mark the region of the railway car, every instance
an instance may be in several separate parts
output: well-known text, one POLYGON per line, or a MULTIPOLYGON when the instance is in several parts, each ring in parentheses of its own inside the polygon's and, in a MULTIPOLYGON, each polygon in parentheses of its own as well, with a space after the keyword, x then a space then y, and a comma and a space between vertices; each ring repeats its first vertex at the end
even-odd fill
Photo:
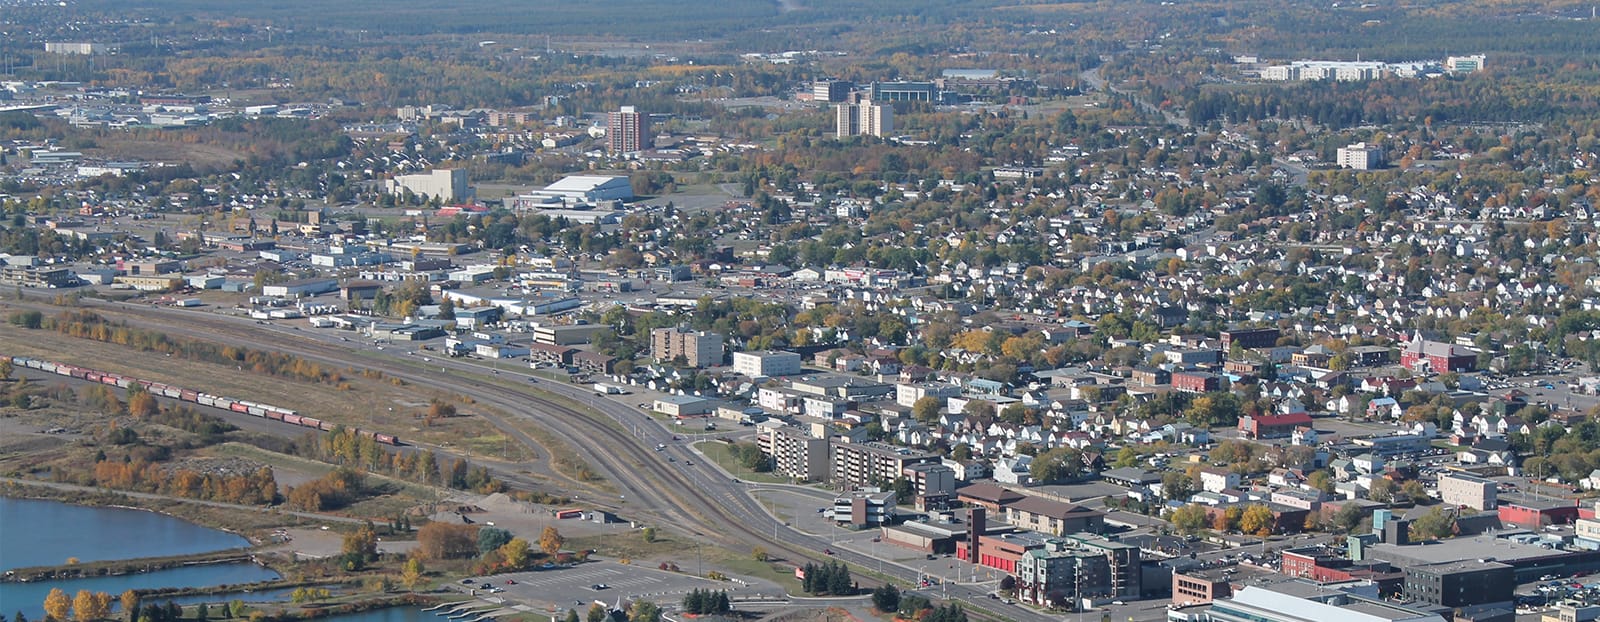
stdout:
POLYGON ((265 418, 274 420, 279 421, 285 421, 285 416, 283 413, 276 411, 266 411, 265 418))
POLYGON ((100 372, 85 370, 81 376, 74 376, 93 382, 100 382, 102 378, 102 374, 100 372))
POLYGON ((206 406, 215 406, 216 402, 216 398, 208 394, 199 394, 196 398, 196 403, 206 406))
POLYGON ((197 402, 199 393, 197 391, 185 389, 180 389, 179 399, 190 402, 197 402))
POLYGON ((297 425, 300 425, 302 422, 302 417, 295 415, 286 415, 281 419, 286 423, 297 425))
POLYGON ((379 433, 374 433, 374 440, 377 442, 394 446, 398 446, 399 444, 398 440, 395 436, 379 433))
MULTIPOLYGON (((331 431, 335 429, 337 425, 331 422, 321 421, 318 426, 318 429, 325 431, 331 431)), ((306 419, 302 418, 302 422, 306 419)))
POLYGON ((314 418, 304 416, 300 416, 300 425, 312 428, 321 429, 322 421, 314 418))
POLYGON ((248 413, 248 407, 242 403, 234 401, 230 401, 228 405, 229 410, 241 413, 248 413))
POLYGON ((85 369, 76 367, 69 367, 68 375, 75 378, 82 379, 89 379, 91 372, 85 369))
MULTIPOLYGON (((114 377, 115 381, 114 384, 121 388, 129 388, 134 384, 134 380, 126 376, 119 376, 114 377)), ((109 376, 108 380, 112 378, 109 376)))
POLYGON ((264 417, 267 411, 263 408, 259 406, 247 406, 247 412, 252 415, 260 417, 264 417))

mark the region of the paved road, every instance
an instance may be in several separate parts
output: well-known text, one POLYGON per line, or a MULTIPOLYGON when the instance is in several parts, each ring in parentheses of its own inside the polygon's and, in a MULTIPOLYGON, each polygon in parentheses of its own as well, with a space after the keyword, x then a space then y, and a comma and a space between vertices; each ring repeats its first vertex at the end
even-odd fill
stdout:
MULTIPOLYGON (((431 373, 431 369, 465 371, 466 362, 435 358, 423 362, 419 356, 393 358, 352 352, 349 343, 336 342, 337 335, 260 325, 251 320, 203 312, 97 301, 88 304, 126 310, 139 320, 174 334, 216 340, 217 319, 226 322, 229 343, 280 351, 314 360, 374 369, 408 381, 466 395, 541 424, 578 447, 592 449, 587 456, 623 492, 617 502, 595 499, 594 506, 615 508, 619 505, 709 541, 769 544, 811 553, 812 559, 825 559, 829 541, 793 530, 774 517, 749 493, 746 485, 703 458, 693 465, 665 463, 666 454, 683 459, 696 455, 683 443, 671 443, 672 432, 626 405, 593 396, 588 389, 542 380, 537 387, 585 405, 620 423, 622 430, 636 430, 624 445, 605 447, 612 439, 587 438, 564 417, 579 414, 556 402, 462 374, 431 373), (670 444, 667 452, 650 451, 656 443, 670 444), (682 496, 692 494, 697 500, 687 503, 682 496)), ((1045 622, 1056 618, 1018 606, 1006 605, 985 598, 990 589, 981 585, 942 584, 941 594, 969 601, 1010 620, 1045 622)), ((893 562, 883 562, 883 573, 908 583, 918 580, 922 570, 893 562)), ((833 556, 862 568, 875 568, 880 560, 855 551, 837 550, 833 556)), ((489 465, 498 478, 529 484, 516 470, 489 465)), ((789 558, 792 563, 803 564, 807 559, 789 558)))

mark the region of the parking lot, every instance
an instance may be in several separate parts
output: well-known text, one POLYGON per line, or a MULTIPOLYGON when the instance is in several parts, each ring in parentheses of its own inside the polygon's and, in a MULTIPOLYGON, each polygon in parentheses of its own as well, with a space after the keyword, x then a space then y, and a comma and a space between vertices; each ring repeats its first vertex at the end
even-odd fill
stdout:
POLYGON ((499 597, 530 604, 538 608, 561 610, 572 608, 582 611, 597 600, 609 606, 628 601, 643 599, 666 605, 680 603, 684 595, 695 589, 727 590, 731 599, 782 595, 782 589, 772 584, 735 581, 715 581, 694 576, 695 568, 683 568, 681 573, 606 561, 586 563, 572 566, 471 578, 469 584, 457 584, 456 589, 485 597, 482 585, 488 583, 499 597))

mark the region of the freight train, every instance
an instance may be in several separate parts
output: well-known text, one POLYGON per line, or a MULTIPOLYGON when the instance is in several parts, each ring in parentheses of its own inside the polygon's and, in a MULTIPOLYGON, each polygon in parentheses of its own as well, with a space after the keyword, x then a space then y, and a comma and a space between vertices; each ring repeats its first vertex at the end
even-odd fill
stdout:
MULTIPOLYGON (((300 414, 293 410, 276 406, 204 393, 190 389, 59 363, 17 356, 0 356, 0 360, 9 360, 13 366, 39 370, 126 389, 136 384, 154 396, 164 397, 255 416, 302 427, 326 431, 335 429, 335 424, 300 414)), ((357 435, 371 438, 379 443, 395 446, 402 444, 399 438, 393 435, 364 430, 356 429, 357 435)))

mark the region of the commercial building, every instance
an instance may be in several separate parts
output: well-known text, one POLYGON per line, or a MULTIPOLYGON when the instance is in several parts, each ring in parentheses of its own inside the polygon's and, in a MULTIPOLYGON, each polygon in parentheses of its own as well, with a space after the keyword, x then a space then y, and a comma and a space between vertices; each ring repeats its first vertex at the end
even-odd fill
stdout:
POLYGON ((0 281, 7 283, 26 287, 45 288, 65 287, 71 285, 75 279, 71 271, 65 268, 42 268, 30 266, 7 265, 0 266, 0 281))
POLYGON ((1019 528, 1057 536, 1073 533, 1101 533, 1104 527, 1104 513, 1078 505, 1050 500, 1039 497, 1028 496, 1002 507, 1006 523, 1019 528))
POLYGON ((1442 475, 1438 478, 1438 487, 1441 501, 1446 504, 1471 508, 1480 511, 1497 509, 1497 482, 1466 474, 1450 472, 1442 475))
POLYGON ((942 383, 904 383, 896 385, 895 400, 897 405, 909 408, 915 405, 917 401, 925 397, 932 397, 937 398, 942 402, 951 397, 955 397, 961 395, 961 389, 957 385, 942 383))
POLYGON ((1439 614, 1382 600, 1376 595, 1376 590, 1361 584, 1344 586, 1319 584, 1300 580, 1293 580, 1265 586, 1247 586, 1229 598, 1214 602, 1206 615, 1214 622, 1445 622, 1439 614))
POLYGON ((700 331, 694 331, 684 327, 655 328, 652 332, 652 355, 657 361, 671 362, 681 357, 687 366, 696 368, 721 365, 723 358, 723 337, 719 334, 700 331))
POLYGON ((1401 364, 1408 369, 1425 373, 1466 372, 1475 370, 1477 365, 1477 354, 1463 347, 1448 343, 1424 340, 1418 335, 1414 335, 1401 352, 1401 364))
POLYGON ((114 49, 108 44, 80 42, 45 42, 44 49, 47 53, 66 54, 89 55, 105 54, 110 52, 114 49))
POLYGON ((835 442, 832 447, 833 459, 833 479, 836 483, 864 487, 886 486, 903 475, 908 466, 924 463, 939 463, 939 456, 878 442, 850 443, 835 442))
POLYGON ((545 208, 557 208, 569 205, 591 205, 607 202, 632 200, 635 196, 629 178, 622 176, 594 175, 571 175, 563 178, 545 187, 508 200, 508 206, 516 211, 545 208))
POLYGON ((634 106, 623 106, 617 111, 608 113, 608 125, 606 133, 607 148, 610 153, 619 154, 639 152, 653 147, 653 140, 650 134, 649 115, 637 111, 634 106))
POLYGON ((846 102, 854 86, 852 82, 841 80, 823 80, 812 83, 812 95, 813 101, 823 103, 833 103, 846 102))
POLYGON ((1447 563, 1406 567, 1403 588, 1403 595, 1410 600, 1448 607, 1460 607, 1496 603, 1510 603, 1516 583, 1512 566, 1494 561, 1463 560, 1447 563))
POLYGON ((935 103, 943 103, 945 95, 935 82, 873 82, 869 88, 869 100, 878 102, 915 101, 935 103))
POLYGON ((397 175, 387 181, 386 190, 391 194, 401 194, 408 192, 430 199, 437 199, 442 202, 456 202, 468 200, 470 193, 467 171, 463 169, 436 169, 425 173, 397 175))
POLYGON ((1220 569, 1196 569, 1184 571, 1175 570, 1172 574, 1171 599, 1173 604, 1181 606, 1209 603, 1232 596, 1232 587, 1226 574, 1220 569))
POLYGON ((1048 539, 1043 547, 1027 551, 1018 562, 1015 575, 1018 599, 1038 605, 1069 606, 1076 608, 1086 601, 1098 603, 1116 599, 1136 599, 1141 593, 1140 548, 1088 534, 1078 534, 1068 537, 1048 539))
POLYGON ((904 469, 903 475, 909 482, 916 497, 917 506, 922 508, 946 506, 954 496, 956 488, 955 470, 941 462, 928 462, 910 465, 904 469))
POLYGON ((653 410, 668 416, 677 417, 686 417, 707 415, 715 409, 718 403, 716 400, 696 396, 680 395, 667 395, 653 401, 653 410))
POLYGON ((814 437, 792 428, 775 427, 763 429, 758 436, 758 443, 763 452, 772 459, 772 473, 803 482, 822 481, 830 477, 832 472, 832 446, 827 439, 814 437))
POLYGON ((1311 426, 1312 420, 1308 413, 1302 412, 1281 414, 1268 414, 1252 416, 1247 415, 1240 418, 1238 422, 1238 428, 1245 438, 1260 439, 1280 438, 1290 436, 1298 426, 1311 426))
POLYGON ((1216 391, 1221 388, 1221 380, 1219 376, 1208 372, 1188 371, 1183 371, 1172 374, 1171 383, 1173 388, 1179 391, 1191 393, 1202 393, 1216 391))
POLYGON ((293 297, 312 296, 324 293, 335 292, 339 290, 339 283, 337 279, 331 278, 308 278, 294 280, 282 283, 262 285, 262 296, 293 297))
POLYGON ((882 491, 875 489, 847 492, 833 500, 832 517, 836 522, 848 524, 857 527, 878 527, 894 522, 895 510, 897 503, 896 494, 892 491, 882 491))
POLYGON ((732 357, 732 368, 734 372, 751 378, 783 376, 800 374, 802 358, 798 353, 783 351, 756 351, 754 352, 735 352, 732 357))
POLYGON ((1247 328, 1221 331, 1219 335, 1223 351, 1230 351, 1235 343, 1245 349, 1268 347, 1275 346, 1280 336, 1280 331, 1275 328, 1247 328))
POLYGON ((1552 498, 1542 498, 1525 495, 1508 495, 1497 498, 1497 510, 1501 522, 1514 524, 1531 529, 1539 529, 1551 525, 1570 524, 1576 521, 1579 516, 1579 509, 1575 501, 1570 499, 1552 498))
POLYGON ((1485 69, 1486 57, 1481 55, 1459 56, 1450 56, 1446 58, 1445 67, 1446 70, 1453 73, 1469 73, 1481 71, 1485 69))
POLYGON ((1336 163, 1342 167, 1358 170, 1369 170, 1381 168, 1383 164, 1383 152, 1381 148, 1375 145, 1369 145, 1363 142, 1359 142, 1348 146, 1338 148, 1336 154, 1336 163))
POLYGON ((595 333, 607 327, 600 324, 576 324, 574 325, 542 325, 535 328, 532 332, 533 343, 553 345, 572 345, 589 343, 595 333))
POLYGON ((892 134, 894 126, 893 109, 890 105, 875 104, 869 101, 856 104, 839 104, 835 106, 836 122, 836 133, 839 138, 862 135, 881 137, 892 134))

